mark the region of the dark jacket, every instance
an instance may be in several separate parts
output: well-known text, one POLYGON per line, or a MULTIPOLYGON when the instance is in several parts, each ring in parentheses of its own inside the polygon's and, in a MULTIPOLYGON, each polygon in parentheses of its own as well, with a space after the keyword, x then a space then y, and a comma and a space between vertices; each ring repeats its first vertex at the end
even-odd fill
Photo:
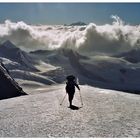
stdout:
POLYGON ((66 82, 66 91, 68 94, 75 93, 75 85, 80 91, 80 89, 78 85, 75 81, 70 81, 66 82))

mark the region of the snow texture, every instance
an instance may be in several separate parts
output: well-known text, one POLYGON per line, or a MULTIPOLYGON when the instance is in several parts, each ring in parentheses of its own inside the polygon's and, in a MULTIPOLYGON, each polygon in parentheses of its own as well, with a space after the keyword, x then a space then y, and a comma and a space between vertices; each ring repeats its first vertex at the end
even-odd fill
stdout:
MULTIPOLYGON (((140 122, 139 118, 140 114, 140 95, 131 94, 110 90, 106 90, 92 87, 88 86, 81 86, 81 92, 84 104, 83 107, 78 110, 71 110, 68 106, 68 101, 66 97, 61 107, 60 102, 65 94, 64 85, 60 85, 56 86, 53 86, 49 88, 41 88, 31 91, 35 93, 27 96, 26 96, 9 99, 0 101, 0 136, 3 137, 78 137, 82 138, 93 137, 140 137, 140 122)), ((75 96, 73 103, 76 106, 81 107, 80 96, 77 90, 75 96)))

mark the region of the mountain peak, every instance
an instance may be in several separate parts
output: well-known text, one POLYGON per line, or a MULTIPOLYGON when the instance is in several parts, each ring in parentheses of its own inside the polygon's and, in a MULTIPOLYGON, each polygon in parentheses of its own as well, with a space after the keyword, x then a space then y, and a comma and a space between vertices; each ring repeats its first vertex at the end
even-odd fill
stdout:
POLYGON ((8 40, 6 41, 1 45, 9 48, 18 48, 10 41, 8 40))
POLYGON ((86 23, 79 21, 80 22, 75 22, 69 25, 72 26, 81 26, 88 25, 86 23))

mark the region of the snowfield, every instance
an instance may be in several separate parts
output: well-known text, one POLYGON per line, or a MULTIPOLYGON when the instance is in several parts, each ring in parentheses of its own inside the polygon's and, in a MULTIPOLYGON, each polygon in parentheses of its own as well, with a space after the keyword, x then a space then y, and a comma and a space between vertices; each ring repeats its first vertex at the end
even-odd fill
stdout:
MULTIPOLYGON (((81 92, 84 104, 84 106, 78 110, 71 110, 68 106, 68 102, 66 98, 62 106, 59 105, 62 99, 65 94, 65 85, 61 84, 63 85, 52 86, 48 88, 44 87, 32 90, 27 89, 34 93, 29 95, 3 100, 0 101, 0 136, 3 137, 140 137, 140 101, 140 96, 135 94, 131 94, 127 93, 110 90, 101 89, 88 86, 87 85, 81 86, 81 92)), ((78 90, 76 92, 73 104, 76 106, 81 107, 80 96, 79 98, 78 90)))

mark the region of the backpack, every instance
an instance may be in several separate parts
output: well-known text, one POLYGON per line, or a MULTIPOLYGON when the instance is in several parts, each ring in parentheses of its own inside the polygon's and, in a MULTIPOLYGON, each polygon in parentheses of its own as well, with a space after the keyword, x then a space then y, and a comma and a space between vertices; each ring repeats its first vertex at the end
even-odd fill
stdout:
POLYGON ((66 86, 66 92, 69 93, 74 93, 75 91, 75 78, 76 80, 75 76, 71 75, 69 76, 67 76, 66 79, 67 79, 66 86))

